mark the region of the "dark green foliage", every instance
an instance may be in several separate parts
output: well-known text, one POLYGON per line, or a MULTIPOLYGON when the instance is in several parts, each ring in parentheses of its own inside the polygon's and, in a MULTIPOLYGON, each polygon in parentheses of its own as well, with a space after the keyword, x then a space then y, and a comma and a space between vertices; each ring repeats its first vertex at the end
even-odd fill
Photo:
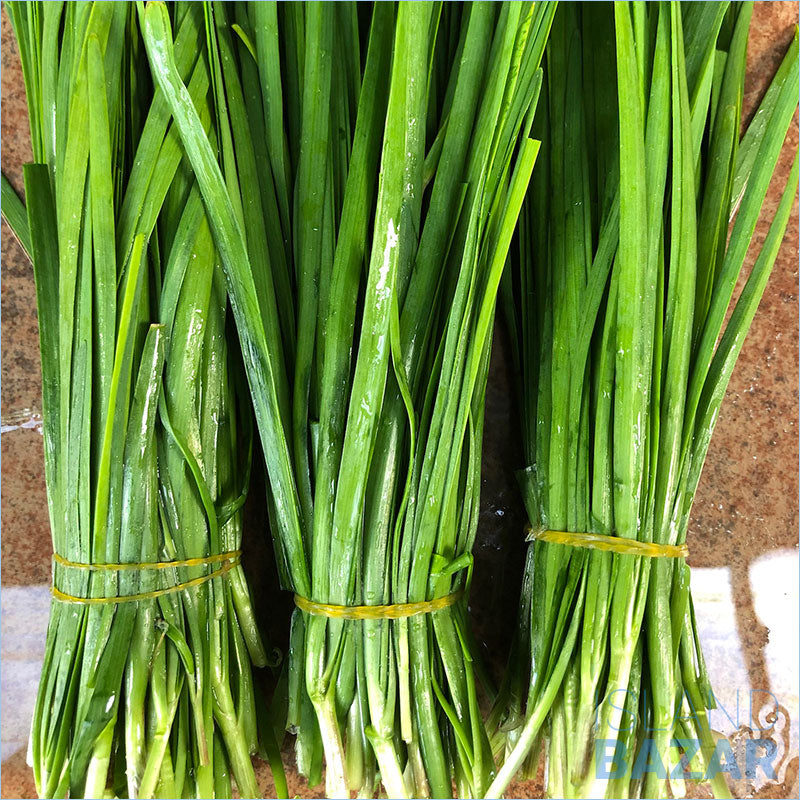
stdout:
MULTIPOLYGON (((504 296, 516 346, 527 469, 519 477, 532 528, 596 532, 673 545, 685 542, 691 505, 724 392, 783 237, 797 185, 796 161, 768 236, 727 325, 725 320, 781 146, 797 104, 798 51, 796 37, 750 129, 739 143, 746 46, 752 3, 562 4, 546 51, 545 89, 533 130, 543 141, 542 161, 525 204, 504 296)), ((669 764, 670 739, 683 736, 703 742, 697 761, 707 764, 714 747, 706 716, 709 689, 694 623, 685 562, 606 553, 540 542, 531 544, 526 567, 518 638, 490 725, 496 754, 505 752, 504 764, 488 795, 499 796, 518 769, 532 770, 545 740, 550 796, 667 796, 667 783, 649 772, 644 786, 632 785, 629 773, 595 782, 594 740, 620 741, 634 753, 648 723, 663 762, 669 764)), ((711 781, 716 796, 728 794, 722 775, 711 781)))

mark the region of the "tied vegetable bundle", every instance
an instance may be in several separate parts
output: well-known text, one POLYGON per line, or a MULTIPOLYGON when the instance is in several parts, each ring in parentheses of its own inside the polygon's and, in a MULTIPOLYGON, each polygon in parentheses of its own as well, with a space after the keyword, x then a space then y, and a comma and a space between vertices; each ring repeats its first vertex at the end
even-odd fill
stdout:
MULTIPOLYGON (((702 775, 721 756, 708 727, 707 709, 715 706, 695 626, 687 566, 683 558, 644 556, 546 540, 552 531, 589 532, 653 545, 662 552, 685 543, 692 502, 726 386, 768 279, 792 209, 799 173, 796 159, 774 218, 729 318, 725 322, 776 162, 797 104, 798 52, 796 37, 750 128, 740 142, 741 107, 751 3, 562 4, 546 49, 544 87, 533 131, 544 145, 523 212, 504 295, 515 342, 527 469, 519 476, 534 540, 528 550, 515 649, 489 727, 504 763, 487 796, 499 797, 519 768, 531 775, 541 751, 546 759, 548 795, 555 797, 659 797, 682 794, 680 754, 671 744, 675 738, 702 743, 689 768, 702 775), (631 764, 650 764, 641 781, 631 777, 631 764), (607 780, 597 772, 596 752, 612 776, 607 780)), ((717 797, 729 795, 722 771, 710 781, 717 797)))
MULTIPOLYGON (((133 5, 121 3, 53 3, 7 3, 20 51, 27 94, 34 164, 25 166, 26 210, 4 182, 3 210, 32 257, 36 284, 42 366, 45 469, 54 552, 54 595, 29 750, 38 794, 48 797, 232 797, 231 774, 243 796, 259 795, 250 755, 258 748, 252 663, 262 667, 267 661, 240 564, 241 507, 249 478, 251 411, 242 401, 243 378, 236 350, 228 345, 225 284, 196 183, 186 162, 162 92, 153 88, 133 5)), ((203 30, 202 9, 187 3, 181 8, 175 50, 179 68, 200 99, 209 91, 209 68, 195 45, 203 30)))
POLYGON ((539 65, 555 7, 550 3, 450 4, 418 3, 205 4, 206 40, 213 92, 215 136, 209 135, 190 86, 176 68, 175 12, 161 3, 146 5, 145 40, 153 74, 164 92, 200 188, 222 261, 240 338, 268 473, 270 524, 285 586, 298 595, 289 652, 287 726, 297 732, 297 765, 313 784, 320 780, 324 751, 328 794, 373 796, 379 777, 390 797, 429 796, 482 796, 495 769, 478 706, 464 606, 477 519, 484 394, 497 287, 538 149, 529 134, 541 82, 539 65), (385 607, 436 600, 439 610, 391 621, 385 607), (355 606, 374 607, 374 619, 349 619, 355 606))

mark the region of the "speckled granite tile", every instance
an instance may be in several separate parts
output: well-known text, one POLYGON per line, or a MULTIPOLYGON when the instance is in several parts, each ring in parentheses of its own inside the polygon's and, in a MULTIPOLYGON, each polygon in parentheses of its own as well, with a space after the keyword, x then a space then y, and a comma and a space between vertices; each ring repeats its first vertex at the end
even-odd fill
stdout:
MULTIPOLYGON (((780 623, 788 611, 797 605, 798 481, 798 215, 796 203, 774 270, 728 389, 697 494, 689 535, 692 567, 728 569, 736 632, 752 689, 787 693, 776 686, 797 684, 796 652, 792 652, 780 623), (793 667, 794 675, 783 681, 774 653, 782 651, 793 667), (784 592, 772 563, 788 568, 784 592)), ((745 118, 753 113, 765 89, 765 79, 773 74, 794 32, 798 12, 796 3, 759 3, 755 5, 744 102, 745 118)), ((780 698, 782 725, 791 726, 793 754, 786 753, 782 786, 773 786, 771 796, 797 796, 797 695, 780 698)), ((755 237, 762 243, 798 146, 797 116, 782 153, 755 237)), ((718 687, 730 682, 731 660, 720 657, 724 644, 705 647, 713 681, 718 687)))
MULTIPOLYGON (((700 567, 743 563, 768 550, 780 547, 797 547, 798 531, 798 333, 798 207, 796 202, 774 269, 728 388, 696 498, 690 531, 691 563, 700 567)), ((743 113, 748 119, 754 112, 793 35, 799 8, 794 2, 767 2, 755 4, 749 49, 743 113)), ((797 119, 795 115, 754 238, 762 244, 776 208, 798 145, 797 119)), ((745 267, 745 276, 753 263, 752 250, 745 267)))
POLYGON ((20 750, 2 763, 0 774, 0 794, 4 798, 33 798, 37 796, 32 771, 27 765, 25 750, 20 750))
MULTIPOLYGON (((0 401, 3 419, 27 409, 40 410, 41 378, 38 345, 38 329, 35 302, 35 287, 31 265, 4 220, 0 232, 0 257, 2 264, 2 286, 0 293, 2 320, 2 353, 0 357, 0 401)), ((0 117, 1 157, 2 170, 19 193, 22 189, 22 165, 32 160, 24 87, 17 49, 8 17, 3 8, 1 25, 2 39, 2 72, 0 78, 2 93, 2 113, 0 117)))
POLYGON ((1 434, 0 438, 2 491, 1 497, 2 531, 0 546, 2 553, 2 586, 50 583, 50 561, 52 552, 45 485, 42 477, 43 467, 43 440, 41 434, 34 430, 21 429, 1 434))
POLYGON ((2 261, 2 286, 0 290, 0 311, 3 320, 2 339, 2 353, 0 357, 0 399, 3 421, 14 418, 27 411, 41 412, 41 372, 38 342, 38 327, 33 273, 31 264, 21 247, 12 234, 4 220, 0 232, 0 257, 2 261))
POLYGON ((2 110, 0 118, 0 136, 2 143, 2 153, 0 160, 3 172, 18 191, 22 190, 22 165, 32 160, 27 110, 27 105, 17 45, 7 13, 4 6, 0 18, 0 34, 2 41, 0 60, 2 67, 0 74, 0 89, 2 93, 2 110))
MULTIPOLYGON (((2 486, 0 490, 0 510, 3 522, 2 551, 2 585, 18 585, 49 582, 50 536, 43 475, 42 437, 37 431, 22 429, 2 434, 2 486)), ((0 229, 0 257, 2 265, 2 286, 0 290, 0 311, 2 315, 2 351, 0 355, 0 399, 4 426, 18 424, 41 409, 41 376, 38 346, 38 331, 32 266, 4 220, 0 229)), ((24 88, 16 43, 4 8, 1 23, 2 40, 0 84, 2 88, 2 115, 0 119, 0 134, 2 138, 2 169, 19 192, 22 187, 22 164, 32 160, 24 88)))

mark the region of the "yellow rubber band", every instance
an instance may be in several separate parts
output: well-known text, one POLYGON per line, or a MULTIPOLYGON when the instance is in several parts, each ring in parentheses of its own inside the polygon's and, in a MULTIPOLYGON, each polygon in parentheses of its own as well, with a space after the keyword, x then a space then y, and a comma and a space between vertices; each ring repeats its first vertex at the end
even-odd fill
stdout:
MULTIPOLYGON (((77 597, 63 592, 55 586, 51 586, 51 595, 60 602, 83 605, 103 605, 142 601, 152 599, 198 586, 226 573, 240 563, 240 555, 224 554, 228 560, 222 567, 207 574, 169 587, 148 592, 127 595, 107 597, 77 597)), ((105 566, 112 568, 120 565, 81 565, 71 562, 70 566, 105 566)), ((183 562, 162 562, 170 566, 177 566, 188 565, 183 562)), ((144 568, 161 568, 150 565, 144 568)), ((222 560, 217 556, 216 561, 222 560)))
POLYGON ((202 557, 197 557, 183 560, 156 562, 124 563, 85 563, 69 561, 57 553, 53 553, 53 561, 63 567, 94 571, 157 570, 170 568, 191 567, 209 565, 224 561, 231 561, 241 556, 241 549, 229 552, 202 557))
POLYGON ((570 546, 618 553, 652 557, 684 558, 688 557, 689 551, 686 544, 674 545, 654 543, 594 533, 583 533, 548 530, 536 531, 528 526, 528 539, 548 542, 570 546))
POLYGON ((295 605, 303 611, 314 616, 323 616, 331 618, 361 620, 400 619, 438 611, 451 606, 458 601, 463 594, 463 588, 455 592, 433 600, 427 601, 389 605, 371 605, 349 606, 333 605, 316 602, 295 594, 294 599, 295 605))

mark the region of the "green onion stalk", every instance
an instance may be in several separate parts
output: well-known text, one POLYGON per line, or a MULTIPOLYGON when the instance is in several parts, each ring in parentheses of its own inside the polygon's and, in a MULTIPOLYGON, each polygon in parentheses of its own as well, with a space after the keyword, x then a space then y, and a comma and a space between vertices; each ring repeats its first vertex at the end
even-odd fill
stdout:
MULTIPOLYGON (((140 6, 152 74, 163 92, 197 181, 227 280, 268 475, 268 515, 284 588, 312 601, 339 606, 398 604, 467 593, 477 521, 484 394, 498 284, 539 145, 528 137, 541 84, 540 64, 555 5, 524 3, 475 4, 395 3, 228 4, 204 3, 213 124, 205 127, 203 109, 176 64, 176 12, 162 3, 140 6)), ((290 630, 286 727, 296 733, 297 766, 313 785, 321 780, 323 761, 329 796, 374 796, 380 779, 389 797, 428 796, 483 796, 495 769, 478 705, 465 598, 449 608, 408 619, 345 620, 295 611, 290 630)))
MULTIPOLYGON (((796 36, 749 130, 740 138, 742 98, 751 3, 633 3, 560 5, 546 50, 544 87, 532 133, 544 144, 526 201, 503 292, 520 380, 519 402, 527 467, 519 478, 533 533, 545 530, 591 532, 660 545, 685 544, 693 498, 728 381, 770 274, 792 210, 799 175, 796 158, 765 240, 760 243, 737 300, 731 303, 783 142, 797 105, 798 47, 796 36)), ((705 775, 716 755, 706 712, 715 705, 696 627, 685 560, 656 558, 533 541, 526 560, 517 633, 508 671, 489 721, 493 749, 503 763, 486 796, 499 798, 517 771, 529 777, 545 757, 547 792, 552 797, 663 797, 682 794, 683 773, 673 739, 693 740, 700 745, 689 769, 705 775), (650 767, 634 779, 631 768, 638 757, 650 767), (611 778, 601 777, 596 761, 598 752, 611 778)), ((729 796, 723 774, 717 770, 710 787, 716 796, 729 796)))
MULTIPOLYGON (((250 755, 259 747, 253 669, 267 662, 241 566, 228 561, 160 569, 102 569, 95 565, 138 564, 204 558, 241 549, 241 507, 248 484, 252 424, 235 343, 230 337, 224 279, 195 179, 188 167, 164 97, 151 81, 134 6, 121 3, 14 3, 6 4, 20 50, 26 88, 34 163, 24 166, 26 207, 4 181, 3 211, 32 258, 39 316, 46 485, 54 550, 60 558, 54 568, 55 589, 28 753, 41 797, 232 797, 232 777, 241 796, 259 795, 250 755), (146 595, 137 601, 103 602, 127 595, 146 595), (197 582, 181 591, 162 592, 185 582, 197 582)), ((200 97, 209 91, 209 69, 196 45, 204 24, 202 10, 187 3, 180 9, 175 49, 178 68, 200 97)))

